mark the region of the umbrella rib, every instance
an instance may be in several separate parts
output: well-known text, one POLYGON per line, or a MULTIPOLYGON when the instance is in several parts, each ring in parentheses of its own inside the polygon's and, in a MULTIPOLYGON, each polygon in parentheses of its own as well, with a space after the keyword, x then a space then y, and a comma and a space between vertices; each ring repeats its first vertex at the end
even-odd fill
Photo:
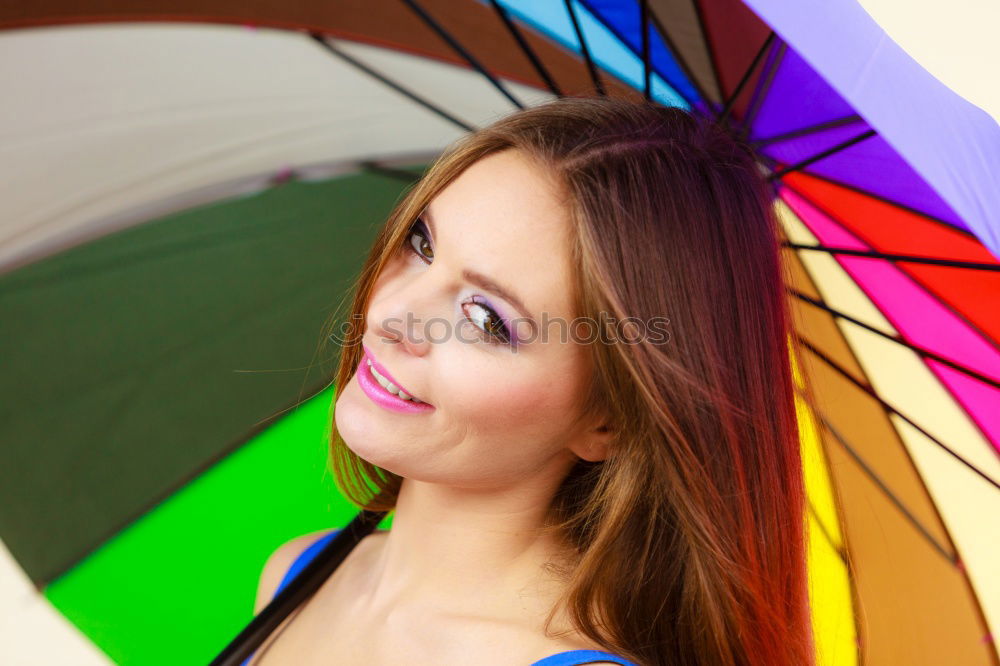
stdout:
POLYGON ((995 488, 1000 492, 1000 483, 981 470, 947 445, 942 442, 914 421, 881 398, 872 387, 859 381, 849 372, 827 356, 801 335, 796 335, 798 341, 807 349, 826 364, 871 397, 886 411, 900 418, 954 458, 995 488))
POLYGON ((358 163, 366 171, 411 184, 418 182, 421 178, 421 174, 416 174, 402 169, 398 169, 379 164, 375 161, 365 160, 358 163))
MULTIPOLYGON (((951 303, 932 290, 923 282, 910 275, 906 275, 919 290, 943 308, 947 310, 971 330, 981 337, 985 342, 994 348, 1000 354, 1000 344, 990 335, 983 331, 980 325, 971 320, 951 303)), ((867 245, 871 244, 870 239, 866 237, 863 231, 852 229, 850 225, 844 223, 839 215, 826 209, 821 203, 812 203, 832 221, 867 245)), ((793 191, 797 191, 794 187, 788 186, 793 191)))
POLYGON ((553 94, 558 97, 563 97, 564 95, 552 77, 515 23, 510 17, 505 8, 496 0, 490 0, 490 2, 508 30, 514 38, 539 75, 553 94))
POLYGON ((900 337, 890 335, 872 326, 803 293, 787 287, 788 292, 797 298, 815 307, 852 323, 895 343, 908 348, 923 357, 929 358, 984 383, 1000 389, 1000 382, 954 361, 948 359, 932 351, 909 342, 900 337))
POLYGON ((811 514, 815 522, 818 526, 825 540, 843 562, 847 564, 846 554, 842 546, 838 545, 833 538, 827 527, 820 518, 813 504, 811 499, 807 497, 807 507, 809 514, 811 514))
POLYGON ((508 91, 506 87, 495 77, 438 22, 415 0, 401 0, 408 6, 455 51, 490 82, 493 86, 519 109, 525 109, 524 105, 508 91))
POLYGON ((775 34, 772 30, 760 48, 743 74, 737 85, 725 103, 719 118, 719 122, 725 122, 728 118, 737 99, 748 82, 754 71, 775 40, 775 34))
POLYGON ((836 254, 884 259, 895 261, 988 271, 1000 272, 1000 264, 947 259, 905 254, 887 253, 871 250, 860 250, 848 248, 840 248, 822 245, 814 245, 786 242, 784 246, 801 250, 807 250, 818 251, 836 254))
POLYGON ((349 64, 383 83, 401 94, 468 132, 473 132, 476 128, 452 115, 432 102, 420 96, 416 93, 393 81, 384 75, 328 42, 321 33, 313 32, 309 36, 323 47, 349 64))
POLYGON ((851 124, 859 122, 863 122, 863 118, 856 113, 836 119, 822 122, 795 130, 790 131, 770 137, 754 140, 750 142, 752 146, 759 149, 780 142, 851 124))
MULTIPOLYGON (((692 86, 704 102, 706 107, 714 116, 718 116, 718 111, 712 107, 709 95, 691 69, 689 64, 685 59, 658 18, 655 12, 650 12, 650 22, 668 49, 685 76, 687 80, 692 86)), ((691 105, 695 106, 694 100, 687 100, 691 105)), ((683 96, 682 92, 674 86, 678 93, 683 96)))
POLYGON ((819 419, 836 440, 854 460, 869 478, 896 507, 905 517, 938 552, 953 564, 957 564, 958 560, 957 554, 949 550, 935 538, 916 516, 910 511, 899 497, 891 490, 887 484, 847 440, 843 434, 813 405, 819 419))
POLYGON ((767 71, 765 75, 759 78, 751 99, 750 105, 746 115, 742 120, 739 137, 746 140, 752 132, 753 125, 773 82, 788 46, 785 42, 781 42, 767 65, 767 71))
POLYGON ((651 71, 649 29, 649 13, 648 0, 640 0, 640 18, 641 44, 643 67, 643 87, 644 97, 647 102, 651 101, 651 71))
POLYGON ((767 177, 770 182, 778 179, 789 173, 803 169, 805 167, 872 137, 878 135, 874 129, 870 129, 851 138, 837 144, 819 153, 806 158, 787 167, 771 173, 767 177))
MULTIPOLYGON (((591 0, 576 0, 581 6, 590 11, 593 16, 597 20, 624 45, 634 53, 641 57, 641 49, 637 52, 631 45, 629 41, 615 25, 604 18, 601 13, 594 8, 591 0)), ((652 67, 652 63, 650 63, 650 77, 654 70, 671 88, 674 92, 686 102, 689 106, 694 107, 696 104, 681 88, 675 81, 672 81, 661 72, 652 67)), ((647 20, 652 21, 655 19, 655 15, 650 12, 647 20)), ((661 37, 665 43, 669 44, 668 40, 664 39, 663 35, 661 30, 661 37)))
MULTIPOLYGON (((725 95, 720 73, 714 50, 709 35, 706 22, 700 4, 699 0, 687 0, 697 19, 699 31, 707 54, 709 63, 715 80, 715 85, 723 99, 725 95)), ((718 118, 720 111, 715 111, 716 118, 718 118)))
POLYGON ((606 96, 606 92, 586 42, 573 5, 573 0, 563 0, 581 48, 581 52, 586 64, 596 92, 601 96, 606 96))
MULTIPOLYGON (((850 183, 841 181, 823 174, 812 172, 803 172, 810 178, 822 181, 853 192, 864 195, 873 199, 893 206, 902 210, 919 216, 944 227, 949 231, 956 232, 981 244, 981 240, 971 232, 952 223, 921 210, 850 183)), ((786 181, 780 184, 808 198, 810 198, 793 185, 786 181)), ((775 160, 762 151, 759 155, 768 162, 768 166, 773 167, 775 160)))

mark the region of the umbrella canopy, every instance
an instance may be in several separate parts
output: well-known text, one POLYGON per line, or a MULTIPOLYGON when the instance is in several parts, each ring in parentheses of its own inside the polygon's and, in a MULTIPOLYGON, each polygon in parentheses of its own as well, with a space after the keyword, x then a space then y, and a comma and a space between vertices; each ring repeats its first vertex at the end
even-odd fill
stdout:
POLYGON ((113 0, 82 13, 77 2, 47 1, 0 8, 1 127, 0 320, 2 326, 0 535, 7 550, 0 575, 11 591, 2 645, 22 662, 63 649, 71 663, 205 663, 249 620, 258 571, 275 546, 296 535, 346 523, 355 510, 338 496, 326 467, 335 344, 323 344, 378 225, 424 165, 461 134, 512 110, 567 94, 605 94, 654 100, 723 119, 754 144, 773 181, 787 247, 789 296, 795 312, 801 386, 815 400, 799 402, 809 499, 811 592, 820 663, 999 663, 993 635, 1000 624, 1000 317, 1000 126, 917 66, 853 1, 781 3, 776 0, 432 1, 238 3, 113 0))

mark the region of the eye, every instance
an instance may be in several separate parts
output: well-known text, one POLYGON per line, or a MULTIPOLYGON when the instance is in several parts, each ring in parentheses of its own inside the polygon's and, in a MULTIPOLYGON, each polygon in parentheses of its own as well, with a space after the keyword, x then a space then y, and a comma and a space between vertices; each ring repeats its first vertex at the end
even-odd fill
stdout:
POLYGON ((434 256, 434 251, 429 239, 429 235, 423 222, 420 218, 417 218, 408 232, 405 242, 408 250, 419 257, 423 260, 432 260, 434 256))
MULTIPOLYGON (((490 344, 512 346, 512 336, 505 322, 494 309, 474 296, 471 301, 462 306, 468 320, 476 327, 484 341, 490 344)), ((430 236, 422 219, 418 218, 413 222, 404 243, 405 249, 426 263, 430 263, 434 257, 434 251, 429 239, 430 236)))
POLYGON ((462 307, 470 321, 479 329, 484 340, 491 344, 498 344, 511 345, 511 334, 504 321, 492 308, 473 297, 471 302, 462 307))

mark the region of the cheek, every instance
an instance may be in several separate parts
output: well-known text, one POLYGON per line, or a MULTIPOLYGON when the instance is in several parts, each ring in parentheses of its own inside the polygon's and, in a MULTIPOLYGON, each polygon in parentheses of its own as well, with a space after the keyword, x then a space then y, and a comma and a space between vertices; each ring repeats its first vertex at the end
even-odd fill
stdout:
POLYGON ((449 402, 455 419, 466 422, 469 430, 487 438, 549 439, 557 435, 568 422, 576 406, 572 385, 553 374, 532 369, 504 367, 509 364, 487 365, 474 371, 467 366, 462 372, 462 380, 449 385, 457 387, 455 394, 449 402))

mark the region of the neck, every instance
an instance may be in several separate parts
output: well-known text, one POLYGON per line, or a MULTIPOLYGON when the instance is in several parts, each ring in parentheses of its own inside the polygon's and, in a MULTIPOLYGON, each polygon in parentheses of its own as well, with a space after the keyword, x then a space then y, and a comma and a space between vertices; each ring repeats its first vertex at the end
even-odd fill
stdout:
POLYGON ((450 612, 493 613, 507 601, 524 606, 533 604, 547 611, 560 588, 558 582, 542 568, 546 563, 557 559, 566 552, 554 535, 541 533, 548 507, 555 492, 555 485, 537 479, 516 488, 489 492, 457 488, 404 478, 398 497, 392 527, 377 550, 364 587, 369 608, 388 610, 404 607, 437 608, 450 612))

